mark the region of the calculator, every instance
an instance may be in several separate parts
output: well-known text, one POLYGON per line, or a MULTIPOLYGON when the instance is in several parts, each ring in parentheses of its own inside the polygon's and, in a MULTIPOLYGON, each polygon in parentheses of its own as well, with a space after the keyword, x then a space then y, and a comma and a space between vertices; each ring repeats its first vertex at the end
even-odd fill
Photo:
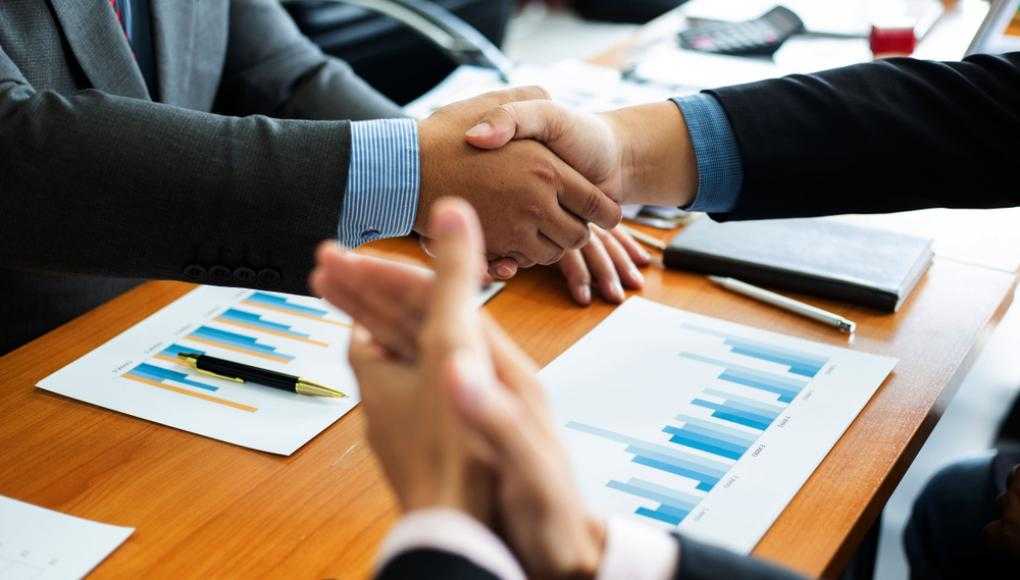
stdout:
POLYGON ((746 56, 772 56, 788 38, 804 32, 805 26, 799 16, 791 10, 782 6, 777 6, 759 17, 751 20, 740 22, 712 22, 698 25, 678 33, 681 47, 692 50, 723 55, 746 56))

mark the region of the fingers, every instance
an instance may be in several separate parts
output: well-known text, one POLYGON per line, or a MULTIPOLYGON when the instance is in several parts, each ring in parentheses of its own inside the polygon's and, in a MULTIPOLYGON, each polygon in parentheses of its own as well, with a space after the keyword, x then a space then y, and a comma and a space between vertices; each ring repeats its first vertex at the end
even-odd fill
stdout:
POLYGON ((530 100, 504 104, 488 112, 477 125, 468 130, 465 136, 468 142, 473 146, 484 149, 497 149, 514 139, 533 139, 547 144, 555 141, 563 135, 565 127, 569 126, 572 113, 569 109, 548 100, 530 100))
POLYGON ((593 228, 596 236, 600 238, 613 263, 614 269, 623 285, 631 289, 641 289, 644 284, 644 278, 617 237, 610 233, 599 228, 593 228))
POLYGON ((518 268, 518 263, 514 260, 510 258, 500 258, 489 262, 489 275, 498 280, 509 280, 517 274, 518 268))
POLYGON ((622 228, 618 226, 609 231, 613 236, 623 247, 635 265, 642 267, 651 264, 651 256, 641 245, 641 244, 630 235, 622 228))
POLYGON ((322 244, 317 252, 317 266, 309 281, 312 291, 349 315, 369 330, 380 344, 405 358, 414 358, 417 351, 417 340, 429 291, 432 283, 432 274, 421 268, 389 260, 359 255, 337 248, 335 244, 328 242, 322 244))
POLYGON ((570 213, 566 212, 559 206, 554 206, 550 211, 542 212, 539 218, 538 230, 563 250, 577 250, 587 244, 590 237, 590 231, 586 223, 578 219, 570 213))
POLYGON ((582 249, 582 253, 601 296, 606 300, 612 303, 622 303, 625 296, 616 268, 605 246, 601 236, 595 235, 587 246, 582 249))
POLYGON ((591 276, 581 251, 577 250, 568 251, 559 263, 559 267, 566 280, 568 288, 573 298, 578 304, 586 306, 591 304, 591 276))
POLYGON ((559 162, 560 168, 561 190, 559 194, 560 205, 572 212, 583 221, 593 223, 607 229, 611 229, 618 225, 622 217, 622 210, 616 202, 582 176, 574 169, 565 163, 559 162))
POLYGON ((474 360, 473 374, 486 377, 478 380, 492 385, 495 381, 490 359, 482 339, 479 314, 475 302, 477 287, 476 269, 482 259, 483 245, 481 228, 476 215, 467 202, 452 197, 436 202, 430 223, 435 233, 436 274, 429 317, 422 338, 421 348, 426 359, 427 372, 433 375, 432 385, 444 385, 442 371, 451 357, 464 356, 474 360))

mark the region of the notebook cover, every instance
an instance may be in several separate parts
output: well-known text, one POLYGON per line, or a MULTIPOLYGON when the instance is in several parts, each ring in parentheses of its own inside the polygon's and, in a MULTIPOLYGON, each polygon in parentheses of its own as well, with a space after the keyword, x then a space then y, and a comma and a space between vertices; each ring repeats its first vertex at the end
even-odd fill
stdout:
POLYGON ((933 261, 932 240, 883 230, 863 227, 825 219, 771 220, 717 223, 707 219, 700 219, 688 226, 672 240, 664 255, 664 263, 668 267, 736 278, 751 283, 841 300, 889 312, 896 311, 933 261))

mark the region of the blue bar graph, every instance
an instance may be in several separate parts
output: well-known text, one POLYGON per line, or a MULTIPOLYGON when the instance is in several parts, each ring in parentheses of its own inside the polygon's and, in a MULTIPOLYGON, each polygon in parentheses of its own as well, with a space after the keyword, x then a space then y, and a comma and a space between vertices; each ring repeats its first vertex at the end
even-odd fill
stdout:
POLYGON ((747 408, 733 401, 728 400, 722 403, 713 402, 700 398, 696 398, 692 401, 693 405, 698 406, 712 410, 711 416, 720 419, 748 427, 764 431, 775 420, 776 416, 767 415, 755 410, 747 408))
POLYGON ((671 435, 671 442, 721 456, 729 459, 738 460, 747 450, 750 444, 736 443, 722 439, 688 426, 681 428, 666 425, 662 430, 671 435))
POLYGON ((733 353, 783 365, 789 366, 791 373, 810 378, 815 377, 828 362, 826 357, 736 336, 700 327, 694 324, 684 323, 683 327, 696 332, 721 338, 733 353))
POLYGON ((277 295, 264 292, 255 292, 244 301, 268 306, 278 309, 290 311, 296 314, 307 315, 322 318, 326 317, 329 313, 326 309, 311 307, 297 303, 284 296, 277 295))
POLYGON ((697 490, 710 491, 725 475, 732 466, 730 462, 717 460, 686 452, 682 450, 624 435, 605 429, 573 421, 567 424, 568 428, 609 439, 613 441, 627 445, 626 451, 634 455, 632 462, 697 481, 697 490))
POLYGON ((673 525, 679 525, 688 514, 702 501, 703 497, 690 494, 663 486, 637 478, 631 478, 626 482, 613 480, 608 483, 606 487, 659 503, 659 507, 653 510, 646 507, 640 507, 635 510, 636 514, 658 520, 673 525))
POLYGON ((139 378, 162 383, 165 381, 171 381, 207 391, 214 392, 218 390, 218 387, 190 379, 187 374, 167 369, 146 363, 142 363, 125 374, 139 378))
POLYGON ((177 344, 172 344, 161 351, 160 354, 164 359, 176 361, 178 354, 182 353, 189 354, 196 354, 201 355, 206 353, 198 348, 187 347, 177 344))
POLYGON ((266 320, 260 315, 244 311, 238 309, 230 308, 224 312, 218 317, 226 321, 231 321, 236 322, 270 331, 275 331, 298 337, 307 338, 310 334, 296 331, 289 325, 266 320))
POLYGON ((723 372, 717 377, 722 380, 773 393, 778 395, 778 400, 785 403, 791 402, 808 384, 806 380, 784 376, 779 374, 750 368, 737 364, 710 357, 692 353, 682 352, 679 357, 689 360, 723 368, 723 372))
POLYGON ((201 326, 191 333, 188 338, 195 341, 210 344, 225 349, 288 363, 294 356, 278 352, 276 347, 261 342, 255 337, 226 331, 208 326, 201 326))

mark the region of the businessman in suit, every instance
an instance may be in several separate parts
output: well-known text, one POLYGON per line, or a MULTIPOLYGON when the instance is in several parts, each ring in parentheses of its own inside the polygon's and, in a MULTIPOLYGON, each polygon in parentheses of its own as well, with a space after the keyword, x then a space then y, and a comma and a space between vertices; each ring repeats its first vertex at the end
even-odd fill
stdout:
MULTIPOLYGON (((370 436, 407 512, 380 554, 382 577, 409 577, 433 571, 460 578, 513 578, 522 576, 628 578, 786 578, 787 572, 685 539, 672 539, 591 518, 580 506, 544 409, 532 364, 489 322, 443 301, 458 285, 472 286, 467 274, 445 275, 453 261, 439 259, 438 276, 324 247, 313 280, 315 290, 366 325, 352 346, 351 360, 369 395, 370 436), (417 405, 435 408, 431 422, 399 422, 423 431, 415 440, 426 448, 412 454, 396 452, 408 434, 389 433, 387 417, 417 405), (372 283, 378 300, 370 305, 352 297, 349 284, 372 283), (449 459, 423 466, 410 456, 449 459), (394 324, 399 320, 425 320, 425 326, 394 324)), ((1020 194, 1014 183, 1012 157, 1020 142, 1020 55, 976 56, 958 64, 894 60, 716 90, 667 102, 597 115, 576 114, 547 101, 502 105, 465 136, 476 147, 499 148, 512 139, 540 139, 616 200, 677 205, 711 212, 719 219, 807 216, 846 212, 882 212, 930 207, 997 207, 1018 205, 1020 194)), ((951 467, 933 480, 918 500, 905 539, 914 578, 1011 578, 1020 570, 1020 481, 1017 454, 1003 454, 951 467)), ((440 206, 437 230, 458 240, 445 251, 479 244, 468 209, 440 206)))
POLYGON ((423 217, 434 199, 447 192, 469 198, 482 215, 490 257, 513 256, 520 264, 549 264, 587 244, 590 222, 610 228, 620 219, 618 206, 541 145, 531 142, 495 156, 467 147, 461 136, 486 110, 509 100, 541 97, 544 92, 527 88, 493 94, 445 110, 420 123, 400 118, 400 110, 357 78, 343 62, 326 57, 298 31, 276 0, 5 0, 0 3, 0 237, 0 355, 128 289, 146 277, 305 293, 314 247, 322 239, 338 237, 347 247, 413 230, 428 235, 423 217))

